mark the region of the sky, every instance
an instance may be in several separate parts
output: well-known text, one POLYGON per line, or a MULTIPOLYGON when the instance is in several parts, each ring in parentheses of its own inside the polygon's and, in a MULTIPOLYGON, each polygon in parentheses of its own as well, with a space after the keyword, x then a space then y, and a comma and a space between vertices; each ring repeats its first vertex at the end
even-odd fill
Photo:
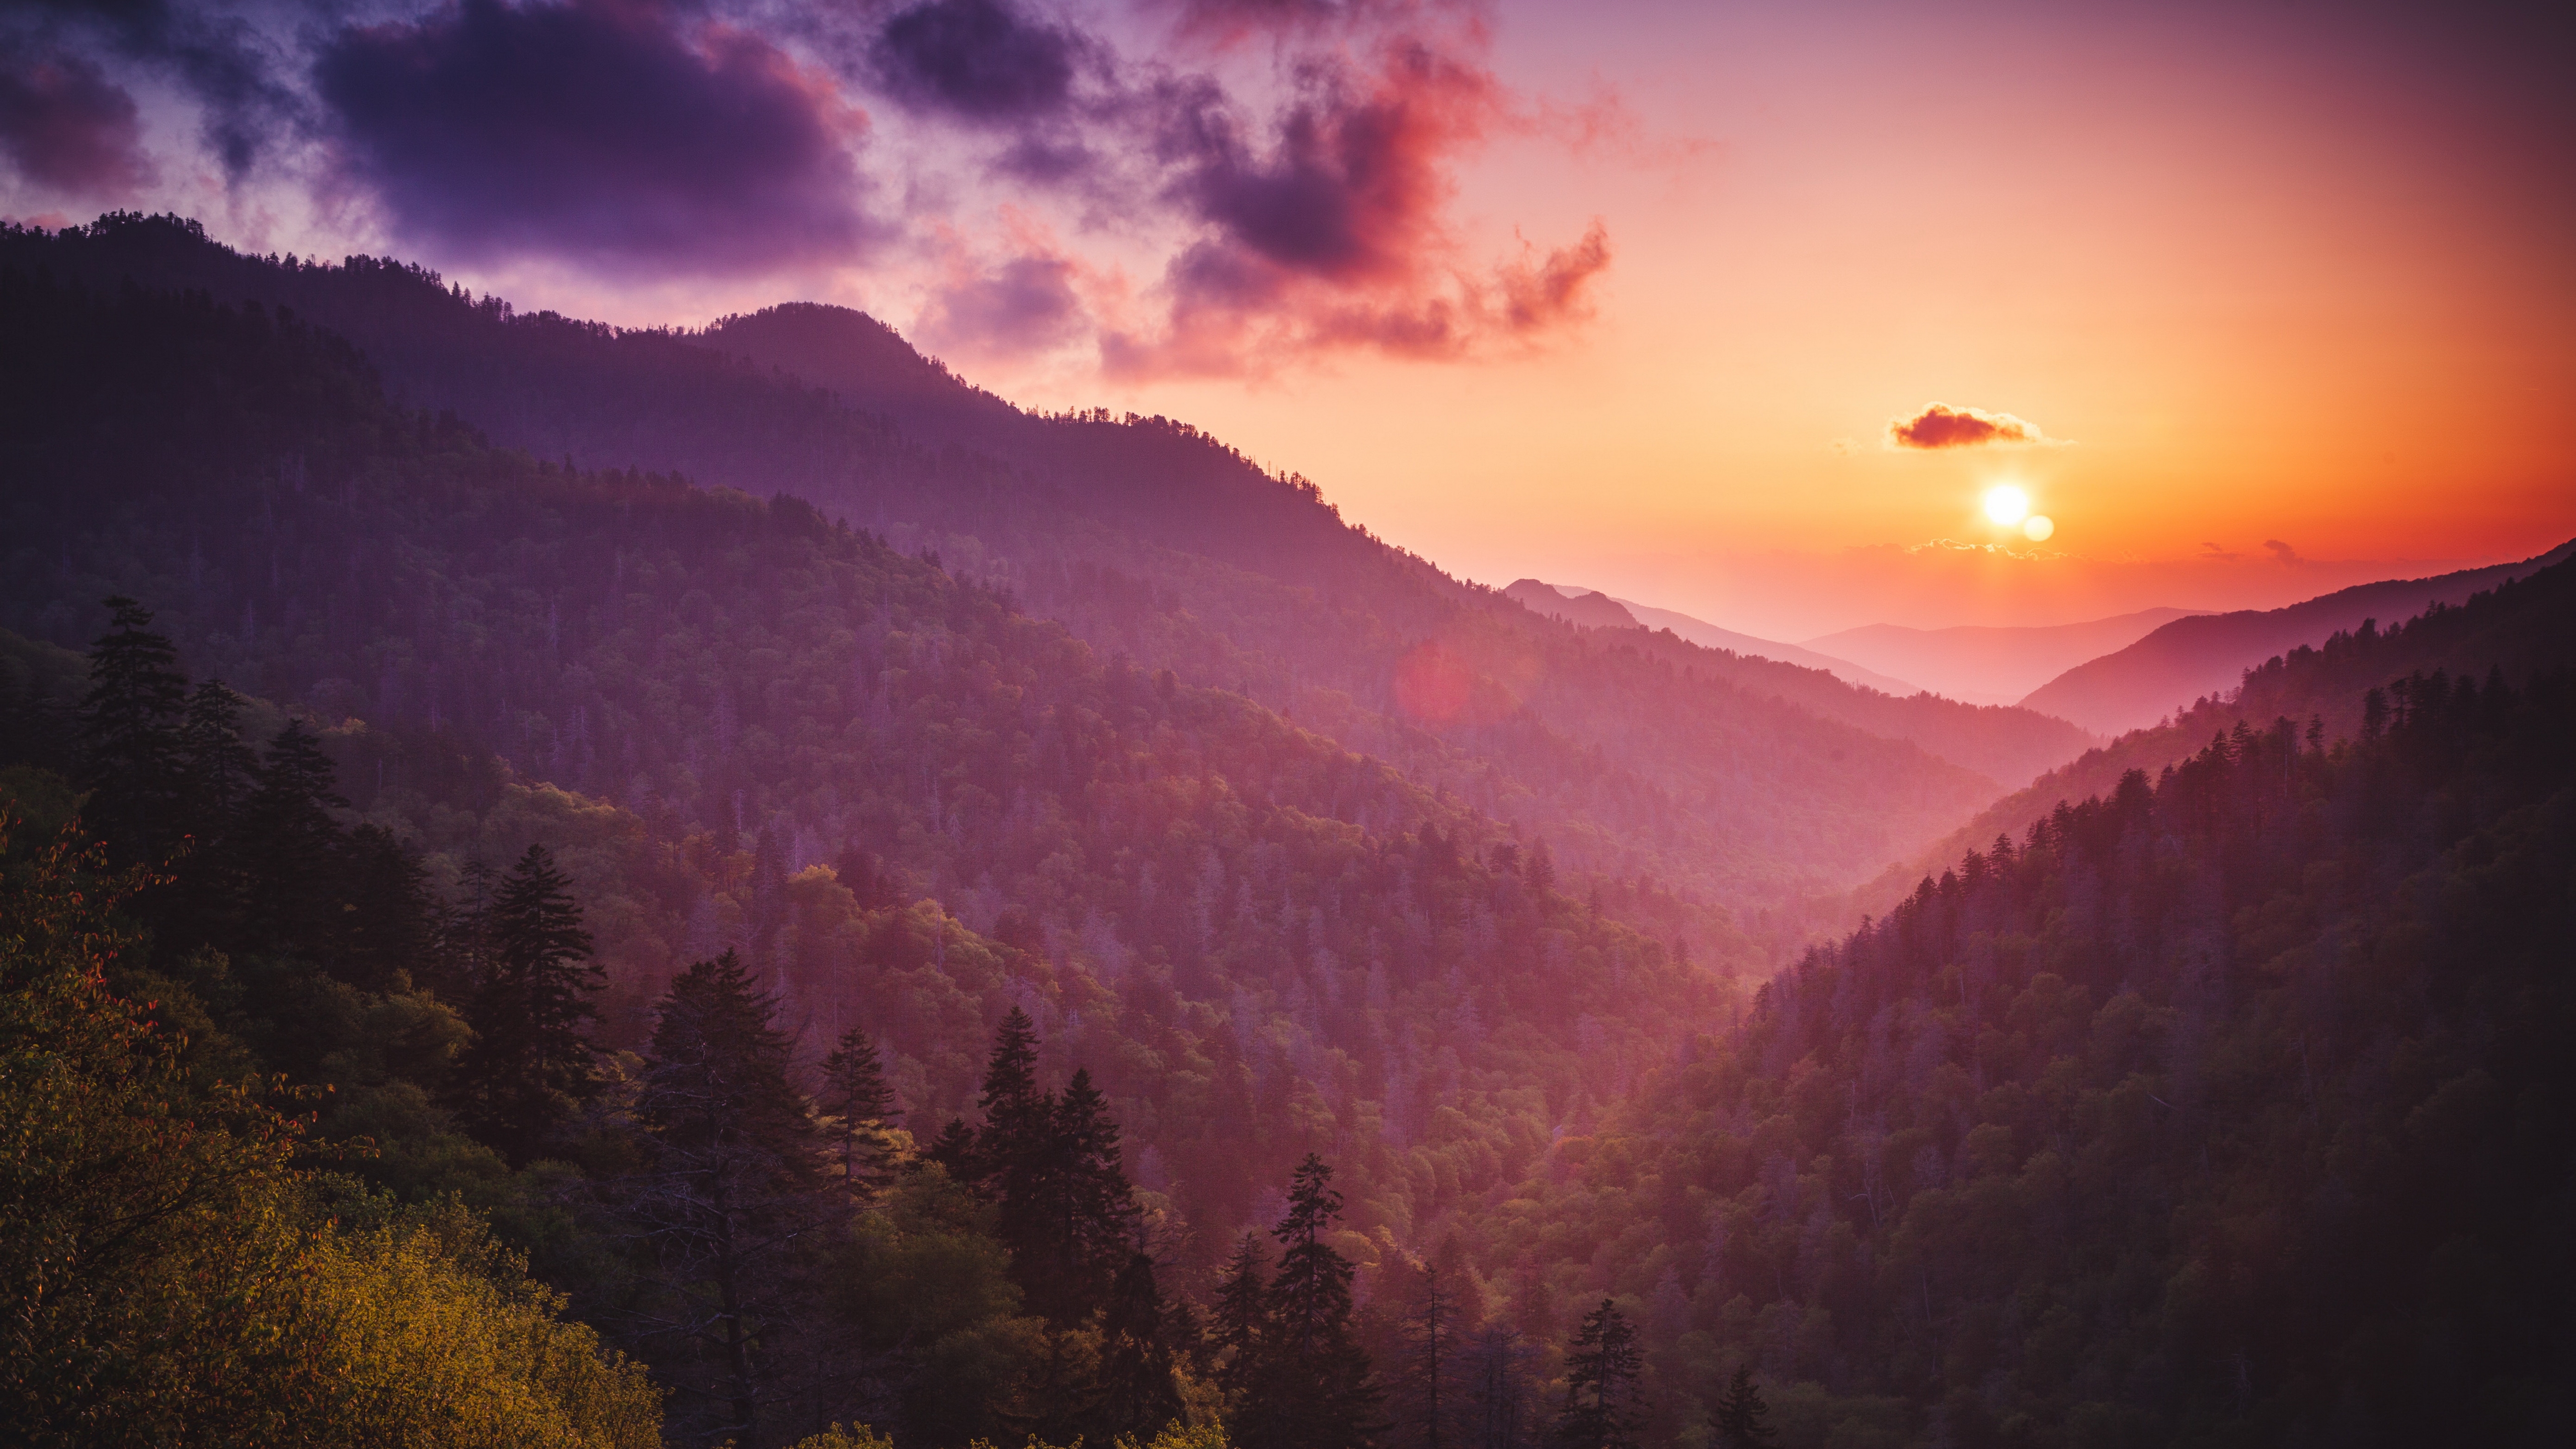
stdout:
POLYGON ((2576 534, 2576 114, 2566 27, 2508 5, 1479 3, 1475 0, 918 0, 814 6, 763 0, 0 1, 0 217, 56 227, 114 208, 184 212, 249 251, 395 254, 517 303, 634 325, 692 324, 790 299, 865 308, 970 378, 1028 406, 1165 413, 1316 481, 1351 520, 1468 578, 1578 583, 1793 641, 1860 624, 2056 623, 2149 607, 2269 607, 2355 582, 2529 556, 2576 534), (1992 487, 2017 486, 2054 528, 2043 543, 1980 508, 1992 487))

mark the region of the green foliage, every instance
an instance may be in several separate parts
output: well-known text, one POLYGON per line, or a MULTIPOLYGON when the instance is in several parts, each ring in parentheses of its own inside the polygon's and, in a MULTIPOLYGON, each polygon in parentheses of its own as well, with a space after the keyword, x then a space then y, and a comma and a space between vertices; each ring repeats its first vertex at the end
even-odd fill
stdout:
POLYGON ((150 878, 101 875, 102 859, 69 839, 12 856, 0 822, 0 1269, 0 1415, 20 1442, 80 1446, 180 1442, 294 1445, 658 1445, 658 1398, 637 1367, 602 1353, 592 1330, 560 1321, 561 1299, 528 1280, 460 1206, 353 1230, 335 1224, 291 1162, 299 1127, 270 1108, 258 1082, 201 1090, 189 1079, 181 1046, 108 988, 108 965, 129 939, 109 911, 150 878))

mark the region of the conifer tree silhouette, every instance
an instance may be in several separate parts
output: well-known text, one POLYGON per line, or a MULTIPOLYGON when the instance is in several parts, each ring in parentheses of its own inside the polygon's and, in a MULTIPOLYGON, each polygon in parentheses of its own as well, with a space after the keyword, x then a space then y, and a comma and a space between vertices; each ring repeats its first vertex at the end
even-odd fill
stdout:
POLYGON ((1612 1300, 1604 1297, 1599 1307, 1585 1316, 1566 1354, 1566 1403, 1556 1426, 1555 1441, 1565 1449, 1636 1449, 1635 1435, 1642 1419, 1634 1402, 1636 1383, 1641 1370, 1636 1331, 1612 1300))
POLYGON ((516 1163, 526 1162, 595 1090, 595 1049, 587 1028, 597 1015, 592 999, 605 980, 568 879, 543 845, 531 844, 501 885, 489 909, 488 960, 467 1012, 476 1036, 461 1065, 467 1096, 459 1107, 476 1132, 516 1163))
POLYGON ((95 641, 89 655, 91 687, 80 708, 80 784, 90 792, 85 811, 87 829, 121 862, 161 862, 176 848, 182 793, 182 731, 187 702, 185 677, 176 668, 176 651, 168 637, 152 630, 153 614, 131 598, 118 596, 105 600, 115 627, 95 641))

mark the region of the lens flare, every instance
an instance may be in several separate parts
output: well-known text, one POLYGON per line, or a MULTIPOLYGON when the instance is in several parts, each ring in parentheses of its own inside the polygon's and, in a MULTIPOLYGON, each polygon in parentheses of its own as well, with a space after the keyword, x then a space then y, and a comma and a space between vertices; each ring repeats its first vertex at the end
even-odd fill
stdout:
POLYGON ((1984 496, 1984 511, 1992 522, 2001 526, 2010 526, 2020 523, 2029 513, 2029 501, 2023 489, 2006 485, 1990 489, 1984 496))
POLYGON ((2054 531, 2053 521, 2049 516, 2033 514, 2022 523, 2022 530, 2027 538, 2035 542, 2044 541, 2052 536, 2054 531))

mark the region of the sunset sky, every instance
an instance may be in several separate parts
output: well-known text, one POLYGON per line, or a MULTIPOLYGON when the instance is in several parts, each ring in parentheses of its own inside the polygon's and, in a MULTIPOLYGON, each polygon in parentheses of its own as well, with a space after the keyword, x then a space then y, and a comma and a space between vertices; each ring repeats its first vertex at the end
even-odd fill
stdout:
POLYGON ((116 7, 0 4, 0 215, 55 226, 114 207, 185 212, 245 249, 412 257, 481 292, 626 324, 688 324, 797 297, 857 305, 1015 402, 1172 414, 1318 482, 1349 518, 1470 578, 1578 581, 1781 639, 1868 623, 2056 622, 2150 606, 2266 607, 2364 579, 2532 555, 2576 534, 2576 118, 2566 37, 2508 9, 2442 8, 2438 26, 2393 6, 1453 4, 1371 0, 961 0, 809 8, 753 1, 116 7), (2040 442, 1900 448, 1890 426, 1934 403, 2018 419, 2040 442), (2044 548, 1984 520, 1979 495, 2009 481, 2057 525, 2044 548))

